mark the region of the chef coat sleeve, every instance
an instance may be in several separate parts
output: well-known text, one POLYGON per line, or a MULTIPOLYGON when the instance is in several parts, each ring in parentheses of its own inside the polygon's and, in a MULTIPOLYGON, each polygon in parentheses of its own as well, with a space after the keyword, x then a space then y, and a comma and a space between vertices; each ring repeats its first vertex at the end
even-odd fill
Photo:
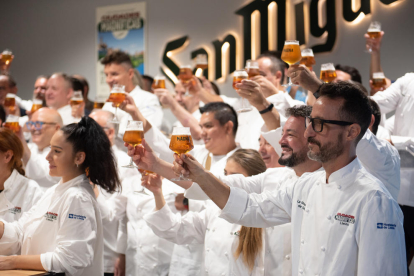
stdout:
POLYGON ((399 103, 403 97, 403 94, 407 88, 405 83, 413 77, 407 74, 406 75, 398 79, 385 90, 377 93, 371 97, 379 106, 382 114, 386 114, 396 109, 399 103))
POLYGON ((200 244, 204 243, 205 233, 207 228, 206 209, 199 213, 193 212, 189 212, 183 216, 180 214, 174 214, 166 203, 163 208, 145 215, 144 219, 156 235, 167 240, 177 244, 200 244))
MULTIPOLYGON (((97 199, 98 204, 101 214, 102 220, 111 223, 117 222, 125 216, 127 200, 126 196, 121 193, 117 193, 114 195, 108 197, 103 196, 105 195, 100 194, 97 199)), ((100 188, 100 193, 106 192, 100 188)))
POLYGON ((124 216, 119 222, 118 233, 117 240, 117 244, 116 251, 121 254, 126 254, 127 244, 127 226, 128 220, 127 216, 124 216))
POLYGON ((245 191, 241 189, 232 187, 230 189, 230 195, 226 205, 222 210, 220 216, 231 223, 238 224, 249 227, 264 228, 287 223, 291 221, 293 185, 288 185, 282 184, 281 188, 272 192, 266 192, 259 194, 249 194, 245 191))
POLYGON ((406 275, 407 268, 404 233, 403 226, 403 215, 401 210, 396 201, 391 198, 380 191, 376 191, 375 194, 370 196, 361 213, 360 222, 356 230, 356 235, 357 243, 359 248, 358 253, 358 275, 406 275))
POLYGON ((146 98, 147 102, 144 107, 141 106, 139 107, 140 111, 145 118, 150 122, 152 126, 157 128, 160 129, 161 127, 163 116, 163 112, 159 102, 158 97, 155 96, 153 97, 146 98))
POLYGON ((95 209, 91 197, 80 193, 76 193, 68 197, 61 214, 60 225, 55 242, 56 246, 54 251, 41 254, 41 262, 46 271, 58 271, 68 273, 68 275, 82 275, 83 269, 92 265, 94 257, 97 241, 99 234, 97 226, 97 216, 100 220, 100 215, 96 213, 97 209, 95 209))

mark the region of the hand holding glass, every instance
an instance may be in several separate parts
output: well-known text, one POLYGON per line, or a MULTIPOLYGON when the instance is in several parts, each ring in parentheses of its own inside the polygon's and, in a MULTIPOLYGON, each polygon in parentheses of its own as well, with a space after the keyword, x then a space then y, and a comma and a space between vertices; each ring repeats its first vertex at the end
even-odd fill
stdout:
MULTIPOLYGON (((194 148, 193 141, 191 135, 190 128, 186 127, 174 127, 170 142, 169 148, 177 154, 179 155, 184 154, 190 151, 194 148)), ((186 178, 181 174, 180 173, 180 177, 171 179, 171 181, 190 181, 192 180, 186 178)))
MULTIPOLYGON (((281 59, 285 62, 290 66, 298 62, 300 62, 301 58, 301 52, 299 44, 299 41, 293 40, 287 40, 285 42, 281 57, 281 59)), ((286 87, 293 86, 298 86, 291 82, 291 78, 289 78, 289 83, 282 86, 286 87)))
POLYGON ((111 91, 108 101, 109 102, 113 102, 115 105, 115 111, 113 121, 112 119, 111 123, 119 124, 120 123, 118 119, 117 118, 117 109, 122 103, 125 99, 126 95, 125 90, 125 86, 116 84, 114 84, 111 91))

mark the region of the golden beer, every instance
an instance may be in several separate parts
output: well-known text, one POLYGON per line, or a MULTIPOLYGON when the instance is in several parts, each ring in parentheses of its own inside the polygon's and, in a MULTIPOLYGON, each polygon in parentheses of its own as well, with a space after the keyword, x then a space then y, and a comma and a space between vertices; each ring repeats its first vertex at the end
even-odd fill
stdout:
POLYGON ((172 135, 169 147, 171 150, 178 154, 186 153, 190 151, 194 148, 193 141, 191 135, 172 135))
POLYGON ((377 89, 381 90, 385 89, 386 83, 386 81, 385 76, 383 72, 375 72, 374 74, 373 72, 372 82, 375 89, 377 89))
POLYGON ((96 102, 95 100, 94 105, 93 109, 94 108, 95 109, 102 109, 105 103, 103 102, 96 102))
POLYGON ((300 61, 301 59, 301 52, 299 44, 295 44, 285 43, 282 53, 281 58, 282 60, 290 65, 294 64, 300 61))
POLYGON ((146 176, 150 174, 154 174, 154 172, 147 170, 139 169, 138 167, 138 169, 142 176, 146 176))
POLYGON ((183 67, 181 68, 179 73, 178 78, 179 79, 184 83, 189 83, 191 80, 193 75, 192 72, 191 68, 187 67, 183 67))
POLYGON ((380 31, 368 31, 367 33, 371 39, 376 39, 380 37, 380 31))
POLYGON ((161 88, 165 89, 166 87, 165 83, 165 79, 161 79, 155 78, 152 84, 152 89, 157 89, 161 88))
POLYGON ((121 103, 125 100, 126 94, 121 92, 114 92, 116 93, 111 93, 109 97, 108 101, 111 102, 115 103, 115 106, 118 107, 119 107, 121 103))
POLYGON ((136 146, 136 145, 141 144, 142 140, 144 137, 144 132, 141 130, 126 130, 123 137, 123 141, 131 145, 136 146))
POLYGON ((259 68, 255 68, 249 67, 251 68, 246 68, 246 71, 248 75, 249 80, 250 79, 256 76, 260 75, 260 73, 259 68))
POLYGON ((236 84, 241 83, 243 79, 247 79, 247 76, 234 76, 233 81, 233 87, 236 91, 238 88, 236 88, 236 84))
POLYGON ((83 101, 83 99, 71 99, 70 104, 72 106, 80 105, 83 101))
POLYGON ((4 106, 9 108, 12 113, 14 112, 15 108, 15 99, 14 95, 12 95, 8 94, 6 97, 4 104, 4 106))
POLYGON ((199 69, 200 69, 204 70, 208 68, 208 64, 196 64, 196 68, 199 69))
POLYGON ((31 109, 31 113, 33 113, 40 109, 41 107, 42 109, 42 104, 33 104, 31 109))
POLYGON ((310 69, 312 68, 312 66, 316 64, 316 62, 313 56, 302 56, 302 58, 300 62, 301 65, 304 65, 310 69))
POLYGON ((321 70, 320 77, 320 79, 326 83, 329 83, 336 79, 337 75, 335 70, 321 70))
POLYGON ((5 122, 4 125, 4 127, 11 129, 12 131, 16 133, 17 132, 18 132, 20 128, 19 123, 20 122, 5 122))
POLYGON ((4 54, 3 52, 2 57, 2 62, 3 62, 7 65, 11 64, 10 63, 13 59, 11 52, 10 54, 4 54))

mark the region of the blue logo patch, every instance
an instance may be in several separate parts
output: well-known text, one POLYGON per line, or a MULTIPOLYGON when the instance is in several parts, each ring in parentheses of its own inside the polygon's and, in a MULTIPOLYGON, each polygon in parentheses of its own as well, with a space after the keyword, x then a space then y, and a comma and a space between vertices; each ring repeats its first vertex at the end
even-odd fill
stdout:
POLYGON ((378 223, 377 224, 377 229, 387 229, 394 230, 396 228, 396 224, 379 223, 378 223))
POLYGON ((68 218, 71 219, 85 220, 86 218, 86 216, 84 216, 73 214, 69 214, 68 218))

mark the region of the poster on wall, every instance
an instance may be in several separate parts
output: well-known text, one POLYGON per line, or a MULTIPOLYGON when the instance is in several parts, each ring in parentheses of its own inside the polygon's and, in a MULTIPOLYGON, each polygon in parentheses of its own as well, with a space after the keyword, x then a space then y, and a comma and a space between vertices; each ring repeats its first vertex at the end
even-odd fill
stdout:
POLYGON ((100 63, 107 53, 116 50, 121 50, 127 53, 131 58, 134 68, 144 75, 146 58, 145 56, 146 34, 146 2, 136 3, 98 7, 96 11, 96 45, 97 55, 96 72, 97 88, 96 95, 99 97, 105 97, 109 95, 110 91, 109 87, 106 83, 106 78, 104 72, 104 66, 100 63))

